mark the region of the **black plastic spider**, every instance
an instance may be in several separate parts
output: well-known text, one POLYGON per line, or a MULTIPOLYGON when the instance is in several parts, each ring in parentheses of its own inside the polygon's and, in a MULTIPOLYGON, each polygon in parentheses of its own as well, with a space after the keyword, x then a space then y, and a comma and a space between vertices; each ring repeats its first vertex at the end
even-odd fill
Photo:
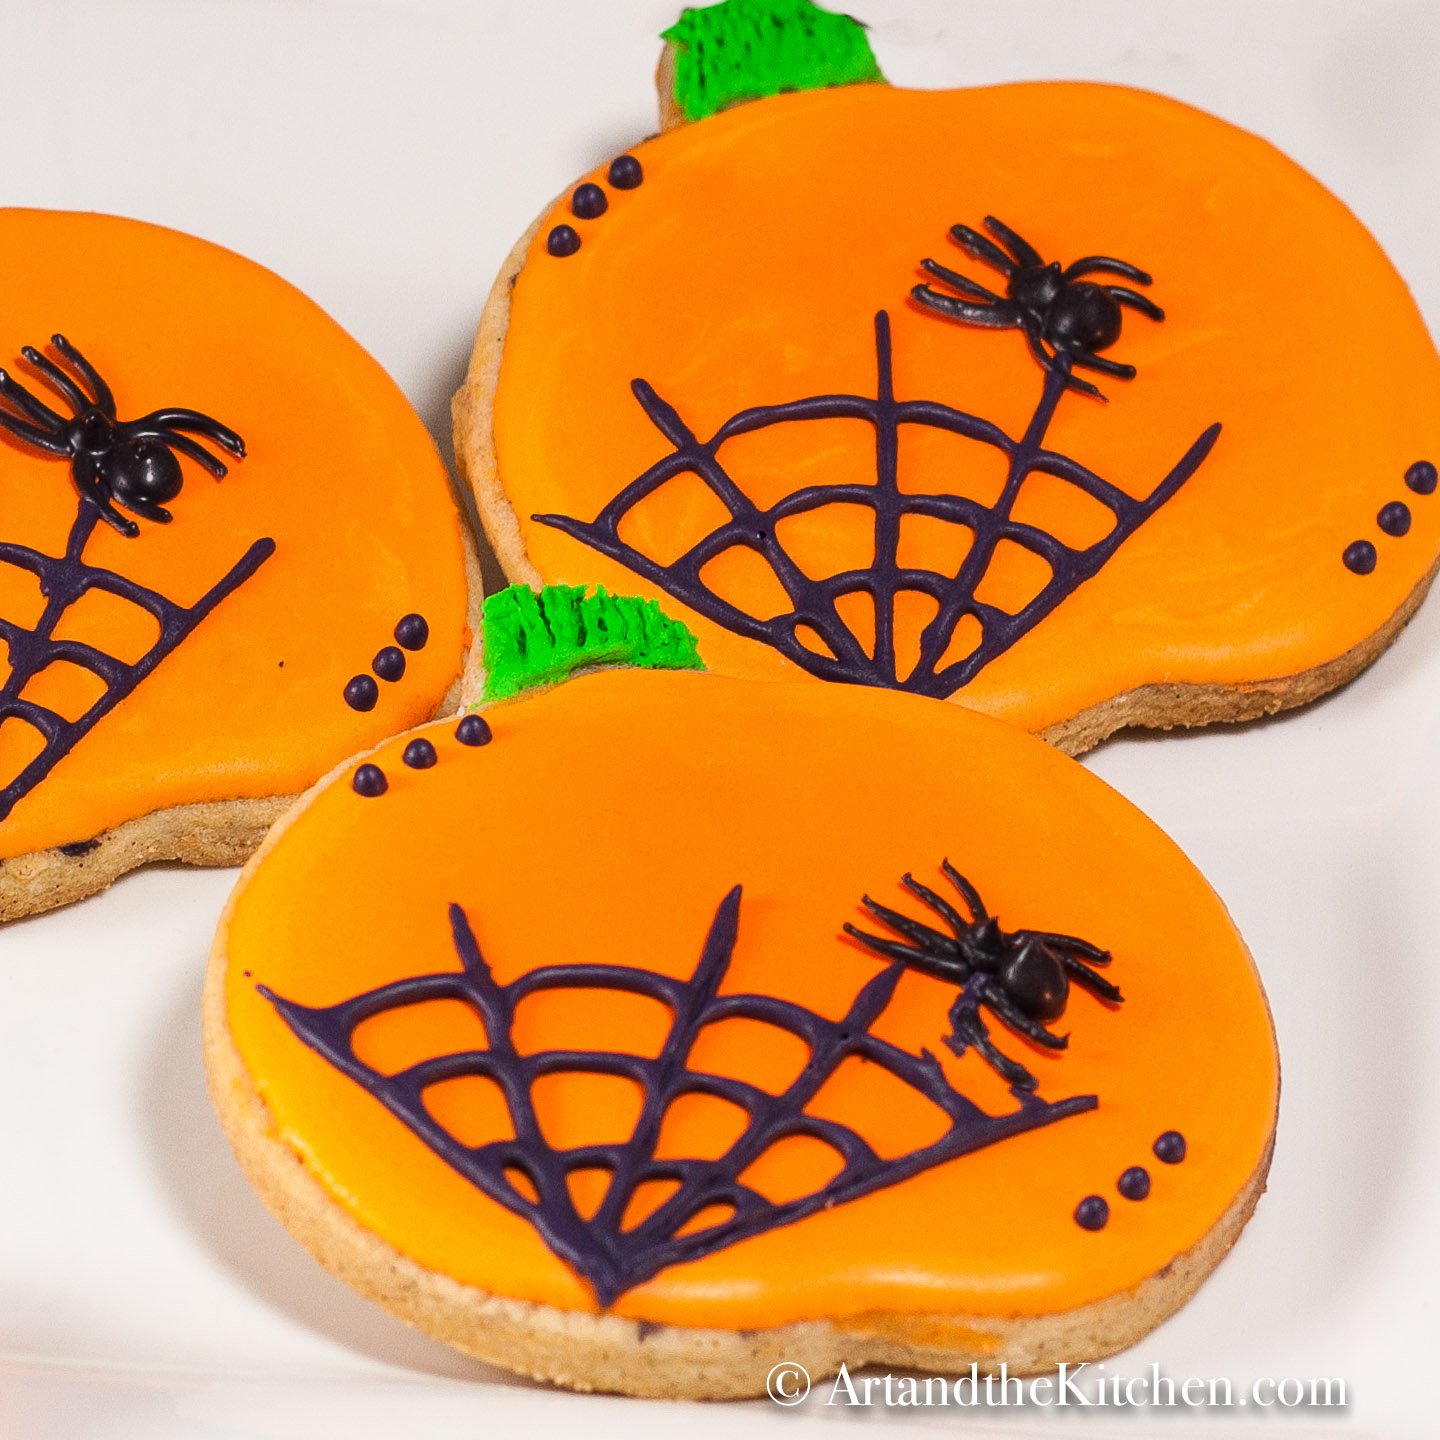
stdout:
POLYGON ((223 424, 195 411, 177 408, 158 410, 131 422, 118 420, 112 391, 92 365, 60 333, 51 337, 54 348, 91 392, 93 399, 66 372, 33 347, 23 347, 21 354, 70 407, 74 414, 67 419, 0 369, 0 394, 21 413, 0 409, 0 428, 38 449, 70 459, 72 479, 80 495, 95 505, 108 523, 128 539, 139 535, 139 526, 119 513, 117 505, 153 522, 168 523, 172 517, 162 505, 180 493, 185 479, 175 452, 191 457, 219 480, 228 467, 180 431, 189 431, 213 441, 240 459, 246 455, 242 438, 223 424))
POLYGON ((1069 1037, 1056 1035, 1047 1027, 1064 1014, 1072 981, 1103 1000, 1117 1005, 1123 998, 1119 989, 1090 967, 1110 963, 1110 954, 1075 936, 1028 930, 1004 931, 986 908, 974 886, 945 859, 941 866, 972 913, 969 921, 947 901, 906 873, 901 883, 944 920, 952 932, 950 936, 864 896, 863 903, 873 916, 912 943, 871 935, 847 923, 843 930, 881 956, 902 961, 925 973, 963 988, 949 1014, 953 1032, 946 1043, 959 1056, 972 1046, 1014 1090, 1032 1091, 1038 1082, 1028 1070, 996 1049, 979 1011, 983 1004, 1012 1031, 1050 1050, 1064 1050, 1069 1037))
POLYGON ((964 225, 951 226, 950 235, 967 252, 999 271, 1007 281, 1004 298, 927 257, 921 267, 968 299, 959 299, 922 284, 912 288, 914 299, 936 312, 965 323, 990 328, 1014 328, 1023 330, 1037 359, 1048 369, 1055 369, 1063 356, 1069 387, 1101 399, 1105 398, 1095 385, 1070 373, 1070 366, 1083 367, 1126 380, 1135 378, 1135 367, 1098 356, 1121 337, 1123 305, 1162 322, 1165 313, 1148 298, 1127 287, 1081 279, 1088 274, 1113 274, 1145 286, 1152 283, 1151 275, 1126 262, 1106 256, 1087 256, 1062 269, 1060 262, 1045 262, 1037 251, 1019 235, 991 215, 983 223, 1000 244, 964 225))

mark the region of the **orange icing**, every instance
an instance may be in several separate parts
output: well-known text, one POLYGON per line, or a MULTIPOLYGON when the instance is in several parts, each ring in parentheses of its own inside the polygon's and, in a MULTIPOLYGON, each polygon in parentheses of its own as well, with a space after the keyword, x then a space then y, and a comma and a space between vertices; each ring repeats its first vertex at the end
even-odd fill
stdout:
MULTIPOLYGON (((1091 84, 1018 84, 939 93, 867 86, 776 96, 667 133, 636 148, 646 179, 592 222, 576 221, 563 204, 541 223, 515 288, 493 416, 499 471, 539 577, 662 596, 632 572, 530 516, 552 511, 591 521, 620 489, 671 450, 628 390, 643 376, 703 440, 739 410, 828 393, 876 394, 872 318, 883 307, 892 317, 897 397, 940 401, 1023 432, 1043 378, 1019 331, 987 332, 936 317, 907 298, 926 255, 993 288, 1004 281, 947 240, 949 225, 996 215, 1062 264, 1099 251, 1142 265, 1168 318, 1159 325, 1129 311, 1111 356, 1139 367, 1132 383, 1095 376, 1110 403, 1067 396, 1049 442, 1135 495, 1147 495, 1212 421, 1225 429, 1204 467, 1086 583, 955 698, 1038 731, 1121 692, 1154 682, 1239 684, 1303 672, 1337 656, 1378 630, 1428 570, 1440 549, 1440 497, 1414 497, 1401 482, 1413 461, 1440 460, 1440 362, 1405 286, 1368 233, 1333 196, 1267 143, 1188 107, 1151 94, 1091 84), (1409 502, 1415 523, 1403 540, 1379 533, 1376 512, 1394 498, 1409 502), (1377 544, 1379 567, 1367 578, 1346 571, 1340 555, 1357 538, 1377 544), (561 260, 545 253, 547 229, 562 219, 580 230, 581 250, 561 260)), ((861 419, 785 424, 727 441, 719 456, 742 489, 763 505, 812 482, 874 481, 874 431, 861 419)), ((994 498, 1005 475, 999 452, 953 435, 906 426, 899 441, 900 487, 994 498)), ((694 478, 677 481, 635 510, 621 537, 665 561, 679 555, 727 514, 694 478)), ((789 521, 783 541, 804 572, 818 579, 872 561, 871 512, 837 506, 789 521)), ((1106 510, 1066 485, 1033 475, 1016 513, 1075 545, 1108 529, 1106 510)), ((665 599, 695 629, 710 669, 759 679, 797 673, 792 662, 665 599)), ((704 578, 762 618, 790 609, 772 574, 753 553, 736 547, 712 563, 704 578)), ((901 557, 953 576, 968 543, 966 530, 909 517, 901 557)), ((997 561, 979 598, 1015 610, 1045 581, 1046 568, 1021 551, 997 561)), ((934 605, 911 594, 896 621, 902 674, 934 605)), ((874 624, 857 598, 850 626, 868 643, 874 624)))
MULTIPOLYGON (((114 390, 121 420, 173 405, 197 409, 239 430, 250 453, 218 484, 189 460, 170 526, 145 523, 134 540, 99 525, 85 556, 187 604, 199 598, 262 536, 275 539, 276 553, 111 713, 102 719, 0 825, 0 859, 93 836, 129 819, 175 804, 295 793, 354 750, 431 716, 460 672, 469 637, 462 525, 434 444, 396 386, 364 351, 312 302, 268 271, 217 246, 149 225, 96 215, 0 210, 0 268, 11 280, 0 294, 0 364, 40 396, 52 396, 19 357, 22 344, 44 347, 57 329, 87 355, 114 390), (410 610, 426 616, 432 637, 369 714, 355 713, 341 699, 346 679, 364 671, 410 610)), ((61 552, 77 506, 68 466, 0 432, 0 536, 56 554, 61 552)), ((133 660, 152 643, 156 626, 132 606, 93 592, 70 611, 61 632, 133 660)), ((69 715, 81 714, 99 693, 93 675, 68 664, 43 671, 26 694, 69 715)), ((39 617, 40 599, 35 579, 0 564, 0 614, 27 625, 39 617)), ((36 731, 17 721, 0 725, 0 785, 10 780, 40 747, 36 731)))
MULTIPOLYGON (((1279 1076, 1266 1004, 1247 952, 1219 900, 1170 839, 1089 772, 1029 737, 963 709, 859 687, 757 684, 688 673, 605 672, 488 709, 494 743, 468 750, 443 722, 426 728, 440 755, 434 770, 406 770, 398 738, 371 755, 391 780, 383 798, 356 796, 348 769, 309 802, 240 885, 223 935, 230 1034, 282 1137, 352 1217, 425 1266, 504 1296, 593 1310, 592 1294, 528 1226, 450 1169, 376 1100, 298 1040, 256 986, 309 1005, 329 1005, 399 978, 457 968, 446 907, 462 904, 497 980, 572 958, 690 975, 721 896, 743 884, 738 943, 723 991, 769 992, 836 1017, 881 963, 840 933, 864 893, 918 915, 897 881, 906 869, 938 885, 942 856, 966 872, 1007 927, 1060 928, 1111 948, 1125 1004, 1112 1011, 1077 990, 1058 1028, 1072 1037, 1063 1058, 1044 1053, 991 1022, 992 1035, 1038 1075, 1045 1099, 1095 1092, 1101 1106, 660 1274, 619 1298, 617 1314, 687 1326, 763 1327, 809 1317, 898 1313, 1032 1314, 1074 1307, 1132 1286, 1199 1241, 1254 1172, 1271 1136, 1279 1076), (1113 1217, 1101 1233, 1081 1231, 1072 1210, 1090 1192, 1109 1196, 1113 1217), (1150 1168, 1155 1188, 1142 1204, 1115 1195, 1116 1177, 1136 1163, 1150 1168), (1190 1158, 1175 1168, 1156 1162, 1149 1148, 1170 1127, 1188 1137, 1190 1158)), ((599 1045, 657 1054, 667 1014, 647 999, 581 990, 529 997, 517 1012, 520 1050, 599 1045)), ((1003 1085, 973 1053, 958 1061, 942 1044, 955 988, 910 972, 873 1030, 898 1045, 939 1055, 949 1080, 992 1114, 1015 1108, 1003 1085)), ((850 1061, 814 1102, 890 1155, 936 1138, 937 1112, 873 1067, 850 1061)), ((639 1096, 627 1080, 563 1077, 536 1088, 541 1127, 558 1146, 622 1137, 633 1122, 639 1096)), ((480 1026, 464 1004, 437 1003, 371 1020, 356 1041, 364 1060, 386 1071, 477 1044, 480 1026)), ((690 1063, 780 1089, 805 1057, 796 1040, 756 1023, 729 1020, 703 1032, 690 1063)), ((692 1098, 668 1112, 661 1140, 682 1155, 717 1157, 736 1136, 736 1119, 724 1102, 692 1098)), ((510 1133, 487 1082, 450 1082, 431 1112, 468 1144, 510 1133)), ((822 1184, 833 1155, 804 1141, 768 1151, 750 1178, 773 1199, 822 1184)), ((597 1204, 603 1176, 576 1180, 597 1204)))

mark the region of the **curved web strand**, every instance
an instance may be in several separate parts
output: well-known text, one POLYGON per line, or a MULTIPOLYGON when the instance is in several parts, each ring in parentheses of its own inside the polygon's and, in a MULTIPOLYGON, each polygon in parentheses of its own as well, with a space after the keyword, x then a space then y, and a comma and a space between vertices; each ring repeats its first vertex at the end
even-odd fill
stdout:
POLYGON ((46 603, 38 622, 28 628, 0 615, 0 638, 7 646, 10 669, 0 689, 0 724, 25 723, 41 734, 42 748, 0 791, 0 823, 12 810, 99 721, 138 687, 159 664, 182 643, 217 605, 252 577, 276 549, 273 539, 256 540, 230 570, 195 603, 186 607, 114 571, 87 563, 83 555, 101 513, 90 500, 81 497, 63 555, 54 556, 14 542, 0 541, 0 563, 35 575, 46 603), (158 637, 138 660, 128 663, 82 641, 57 639, 54 634, 71 606, 90 590, 104 591, 149 613, 158 624, 158 637), (101 694, 80 717, 70 720, 25 695, 27 685, 48 666, 58 660, 75 664, 93 673, 104 685, 101 694))
POLYGON ((1137 499, 1070 456, 1046 448, 1047 431, 1069 384, 1069 363, 1062 357, 1045 371, 1042 393, 1024 434, 1016 440, 988 420, 937 402, 895 398, 889 318, 882 310, 875 319, 876 395, 835 394, 746 409, 702 442, 646 380, 636 380, 631 389, 647 415, 673 449, 618 492, 591 522, 555 513, 532 516, 625 566, 706 619, 766 645, 819 678, 902 689, 943 698, 958 692, 1104 566, 1119 547, 1201 467, 1219 437, 1220 425, 1209 426, 1145 498, 1137 499), (874 481, 806 485, 767 507, 758 506, 726 470, 717 453, 728 439, 773 425, 858 417, 875 431, 874 481), (1006 460, 1006 484, 990 507, 958 493, 902 493, 898 483, 898 436, 907 424, 953 433, 1000 451, 1006 460), (674 561, 663 564, 620 538, 620 526, 637 505, 682 473, 700 478, 731 516, 674 561), (778 521, 833 504, 862 505, 873 511, 874 557, 871 565, 816 580, 801 571, 774 534, 778 521), (1014 519, 1014 508, 1026 479, 1035 472, 1052 476, 1082 491, 1109 510, 1113 522, 1105 535, 1087 547, 1071 546, 1041 528, 1014 519), (739 545, 764 558, 790 601, 789 611, 762 619, 720 596, 700 575, 711 560, 739 545), (901 523, 906 515, 926 515, 966 528, 974 537, 954 574, 899 565, 901 523), (1015 614, 976 599, 1002 541, 1011 541, 1039 557, 1050 570, 1047 584, 1015 614), (939 609, 921 635, 920 659, 907 675, 897 672, 894 638, 896 597, 906 590, 928 595, 939 609), (860 638, 845 623, 836 602, 859 591, 872 597, 875 619, 873 641, 860 638), (958 625, 968 616, 978 624, 981 640, 963 659, 943 663, 958 625), (819 634, 830 654, 818 654, 798 638, 802 628, 819 634))
POLYGON ((910 1054, 871 1033, 907 967, 894 962, 861 986, 843 1017, 833 1021, 798 1004, 763 994, 721 994, 738 933, 741 893, 737 885, 721 902, 705 937, 696 969, 686 980, 638 968, 592 963, 545 965, 503 985, 494 980, 463 909, 450 906, 450 928, 460 969, 403 979, 325 1008, 301 1005, 259 987, 300 1040, 369 1092, 442 1160, 493 1200, 529 1221, 552 1251, 589 1282, 602 1306, 661 1271, 887 1186, 990 1144, 1096 1107, 1094 1095, 1051 1103, 1021 1094, 1014 1112, 991 1116, 950 1086, 933 1054, 910 1054), (585 1049, 519 1053, 512 1036, 516 1005, 529 994, 567 988, 618 990, 659 1000, 671 1011, 669 1033, 657 1057, 585 1049), (902 1156, 883 1159, 859 1133, 836 1120, 808 1114, 805 1108, 842 1062, 854 1055, 880 1068, 937 1106, 949 1124, 939 1140, 902 1156), (531 1094, 538 1078, 558 1073, 622 1076, 637 1084, 644 1101, 628 1139, 557 1149, 545 1141, 531 1094), (435 998, 463 1001, 484 1023, 486 1046, 428 1060, 385 1076, 358 1058, 352 1037, 363 1021, 435 998), (810 1059, 786 1090, 777 1096, 741 1079, 709 1073, 690 1064, 691 1051, 705 1026, 736 1016, 786 1031, 805 1044, 810 1059), (661 1125, 671 1104, 686 1094, 710 1094, 743 1109, 745 1130, 719 1159, 657 1157, 661 1125), (514 1135, 473 1145, 459 1141, 431 1115, 423 1100, 427 1087, 464 1076, 481 1076, 499 1086, 514 1135), (839 1172, 812 1193, 776 1203, 742 1181, 745 1170, 779 1140, 800 1134, 826 1144, 843 1161, 839 1172), (603 1201, 588 1219, 578 1211, 567 1182, 572 1171, 598 1169, 609 1174, 603 1201), (673 1183, 674 1192, 649 1215, 627 1227, 624 1218, 639 1187, 654 1180, 673 1183), (686 1227, 717 1205, 727 1218, 691 1231, 686 1227), (517 1171, 529 1183, 526 1191, 509 1178, 517 1171))

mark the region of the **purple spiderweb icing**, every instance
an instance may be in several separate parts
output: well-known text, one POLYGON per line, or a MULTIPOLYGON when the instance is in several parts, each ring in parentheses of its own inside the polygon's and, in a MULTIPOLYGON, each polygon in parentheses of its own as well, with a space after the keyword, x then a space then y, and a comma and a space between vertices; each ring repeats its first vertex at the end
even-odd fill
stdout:
POLYGON ((327 1008, 301 1005, 260 987, 299 1039, 368 1091, 442 1159, 490 1198, 532 1223, 552 1251, 588 1280, 603 1305, 663 1270, 889 1185, 990 1144, 1096 1107, 1094 1095, 1052 1103, 1016 1091, 1017 1110, 993 1116, 952 1088, 932 1053, 911 1054, 870 1033, 907 967, 897 961, 860 987, 844 1016, 834 1021, 792 1002, 761 994, 720 994, 737 937, 741 892, 738 885, 720 902, 692 976, 682 980, 638 968, 586 962, 541 966, 502 986, 493 977, 462 908, 450 906, 450 927, 461 970, 402 979, 327 1008), (653 998, 668 1007, 672 1021, 662 1050, 654 1057, 597 1050, 518 1051, 512 1034, 516 1006, 537 992, 577 988, 614 990, 653 998), (935 1142, 898 1157, 882 1158, 862 1135, 840 1122, 808 1113, 806 1107, 844 1059, 857 1056, 907 1085, 937 1107, 949 1124, 935 1142), (643 1097, 639 1120, 625 1141, 557 1149, 544 1139, 531 1092, 536 1080, 559 1072, 619 1076, 635 1081, 643 1097), (483 1022, 487 1046, 423 1061, 394 1074, 381 1074, 358 1057, 352 1038, 361 1023, 401 1007, 442 999, 468 1004, 483 1022), (744 1081, 690 1066, 691 1050, 704 1027, 736 1016, 775 1027, 802 1040, 809 1058, 790 1086, 777 1096, 744 1081), (748 1115, 744 1131, 719 1159, 657 1157, 661 1126, 670 1104, 686 1094, 712 1095, 739 1107, 748 1115), (745 1171, 775 1143, 798 1134, 824 1143, 843 1161, 839 1171, 815 1192, 777 1204, 744 1182, 745 1171), (514 1136, 472 1145, 459 1141, 432 1116, 423 1099, 428 1087, 472 1075, 499 1086, 514 1136), (598 1168, 610 1174, 603 1199, 592 1216, 581 1215, 566 1183, 571 1172, 598 1168), (648 1181, 671 1182, 675 1191, 645 1218, 627 1222, 627 1209, 638 1187, 648 1181), (722 1207, 724 1218, 703 1228, 685 1228, 711 1206, 722 1207), (529 1194, 511 1182, 506 1171, 525 1176, 529 1194))
POLYGON ((644 379, 631 387, 646 414, 674 449, 621 490, 591 522, 553 513, 533 516, 634 571, 703 616, 734 632, 766 644, 819 678, 888 687, 944 698, 965 686, 1097 572, 1133 532, 1171 498, 1205 461, 1221 431, 1218 423, 1206 429, 1145 499, 1137 499, 1074 459, 1046 448, 1046 433, 1069 384, 1069 362, 1062 356, 1046 370, 1040 400, 1022 437, 1014 440, 992 422, 937 402, 895 399, 889 318, 882 310, 875 319, 878 380, 875 396, 827 395, 741 411, 703 442, 644 379), (758 507, 727 472, 716 452, 730 439, 777 424, 854 417, 871 423, 876 434, 875 482, 817 484, 799 488, 767 508, 758 507), (990 507, 960 494, 902 492, 897 481, 900 427, 917 426, 947 431, 992 447, 1007 459, 1007 477, 999 498, 990 507), (618 531, 632 509, 678 475, 699 476, 732 516, 671 563, 662 564, 623 540, 618 531), (835 504, 862 505, 874 511, 874 564, 815 580, 785 552, 774 530, 778 521, 835 504), (1086 547, 1073 547, 1012 515, 1027 477, 1038 472, 1071 484, 1110 510, 1114 524, 1103 537, 1086 547), (718 595, 702 578, 703 567, 732 547, 747 548, 765 559, 791 602, 791 610, 767 619, 757 617, 718 595), (974 539, 954 574, 900 566, 898 558, 902 518, 927 515, 965 528, 974 539), (1020 545, 1046 563, 1051 577, 1016 614, 976 598, 1002 540, 1020 545), (894 637, 896 596, 908 590, 933 598, 939 609, 921 635, 919 662, 905 676, 897 673, 894 637), (873 598, 875 639, 868 647, 843 621, 836 602, 861 591, 873 598), (981 639, 973 651, 944 663, 957 626, 966 615, 978 622, 981 639), (818 654, 796 636, 802 625, 819 636, 831 654, 818 654))
POLYGON ((0 563, 31 573, 37 579, 46 605, 32 629, 0 616, 0 636, 8 650, 10 670, 0 688, 0 725, 14 721, 30 725, 43 738, 42 750, 0 790, 0 822, 6 818, 13 809, 98 722, 133 691, 183 641, 218 604, 248 580, 274 551, 276 542, 267 538, 255 541, 236 564, 194 604, 186 607, 112 570, 87 563, 83 553, 102 514, 90 500, 81 497, 63 555, 55 556, 14 542, 0 541, 0 563), (55 631, 71 606, 90 590, 106 592, 149 613, 159 625, 158 637, 139 659, 129 663, 76 639, 57 639, 55 631), (102 694, 78 718, 70 719, 24 695, 27 687, 47 666, 64 661, 91 671, 103 684, 102 694))

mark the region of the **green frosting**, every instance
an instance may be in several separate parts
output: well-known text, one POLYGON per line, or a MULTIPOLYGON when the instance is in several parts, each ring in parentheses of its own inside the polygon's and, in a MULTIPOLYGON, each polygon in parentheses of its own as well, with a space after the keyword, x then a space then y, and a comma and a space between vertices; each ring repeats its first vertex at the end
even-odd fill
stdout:
POLYGON ((504 699, 534 687, 555 683, 582 668, 606 665, 672 669, 703 669, 695 637, 683 623, 668 618, 654 600, 612 595, 600 588, 588 596, 584 588, 552 584, 538 592, 518 584, 485 598, 482 616, 483 658, 486 670, 485 699, 504 699))
POLYGON ((662 38, 675 45, 674 99, 687 120, 700 120, 734 103, 789 91, 884 80, 862 25, 850 17, 824 11, 809 0, 726 0, 702 9, 687 9, 662 38))

